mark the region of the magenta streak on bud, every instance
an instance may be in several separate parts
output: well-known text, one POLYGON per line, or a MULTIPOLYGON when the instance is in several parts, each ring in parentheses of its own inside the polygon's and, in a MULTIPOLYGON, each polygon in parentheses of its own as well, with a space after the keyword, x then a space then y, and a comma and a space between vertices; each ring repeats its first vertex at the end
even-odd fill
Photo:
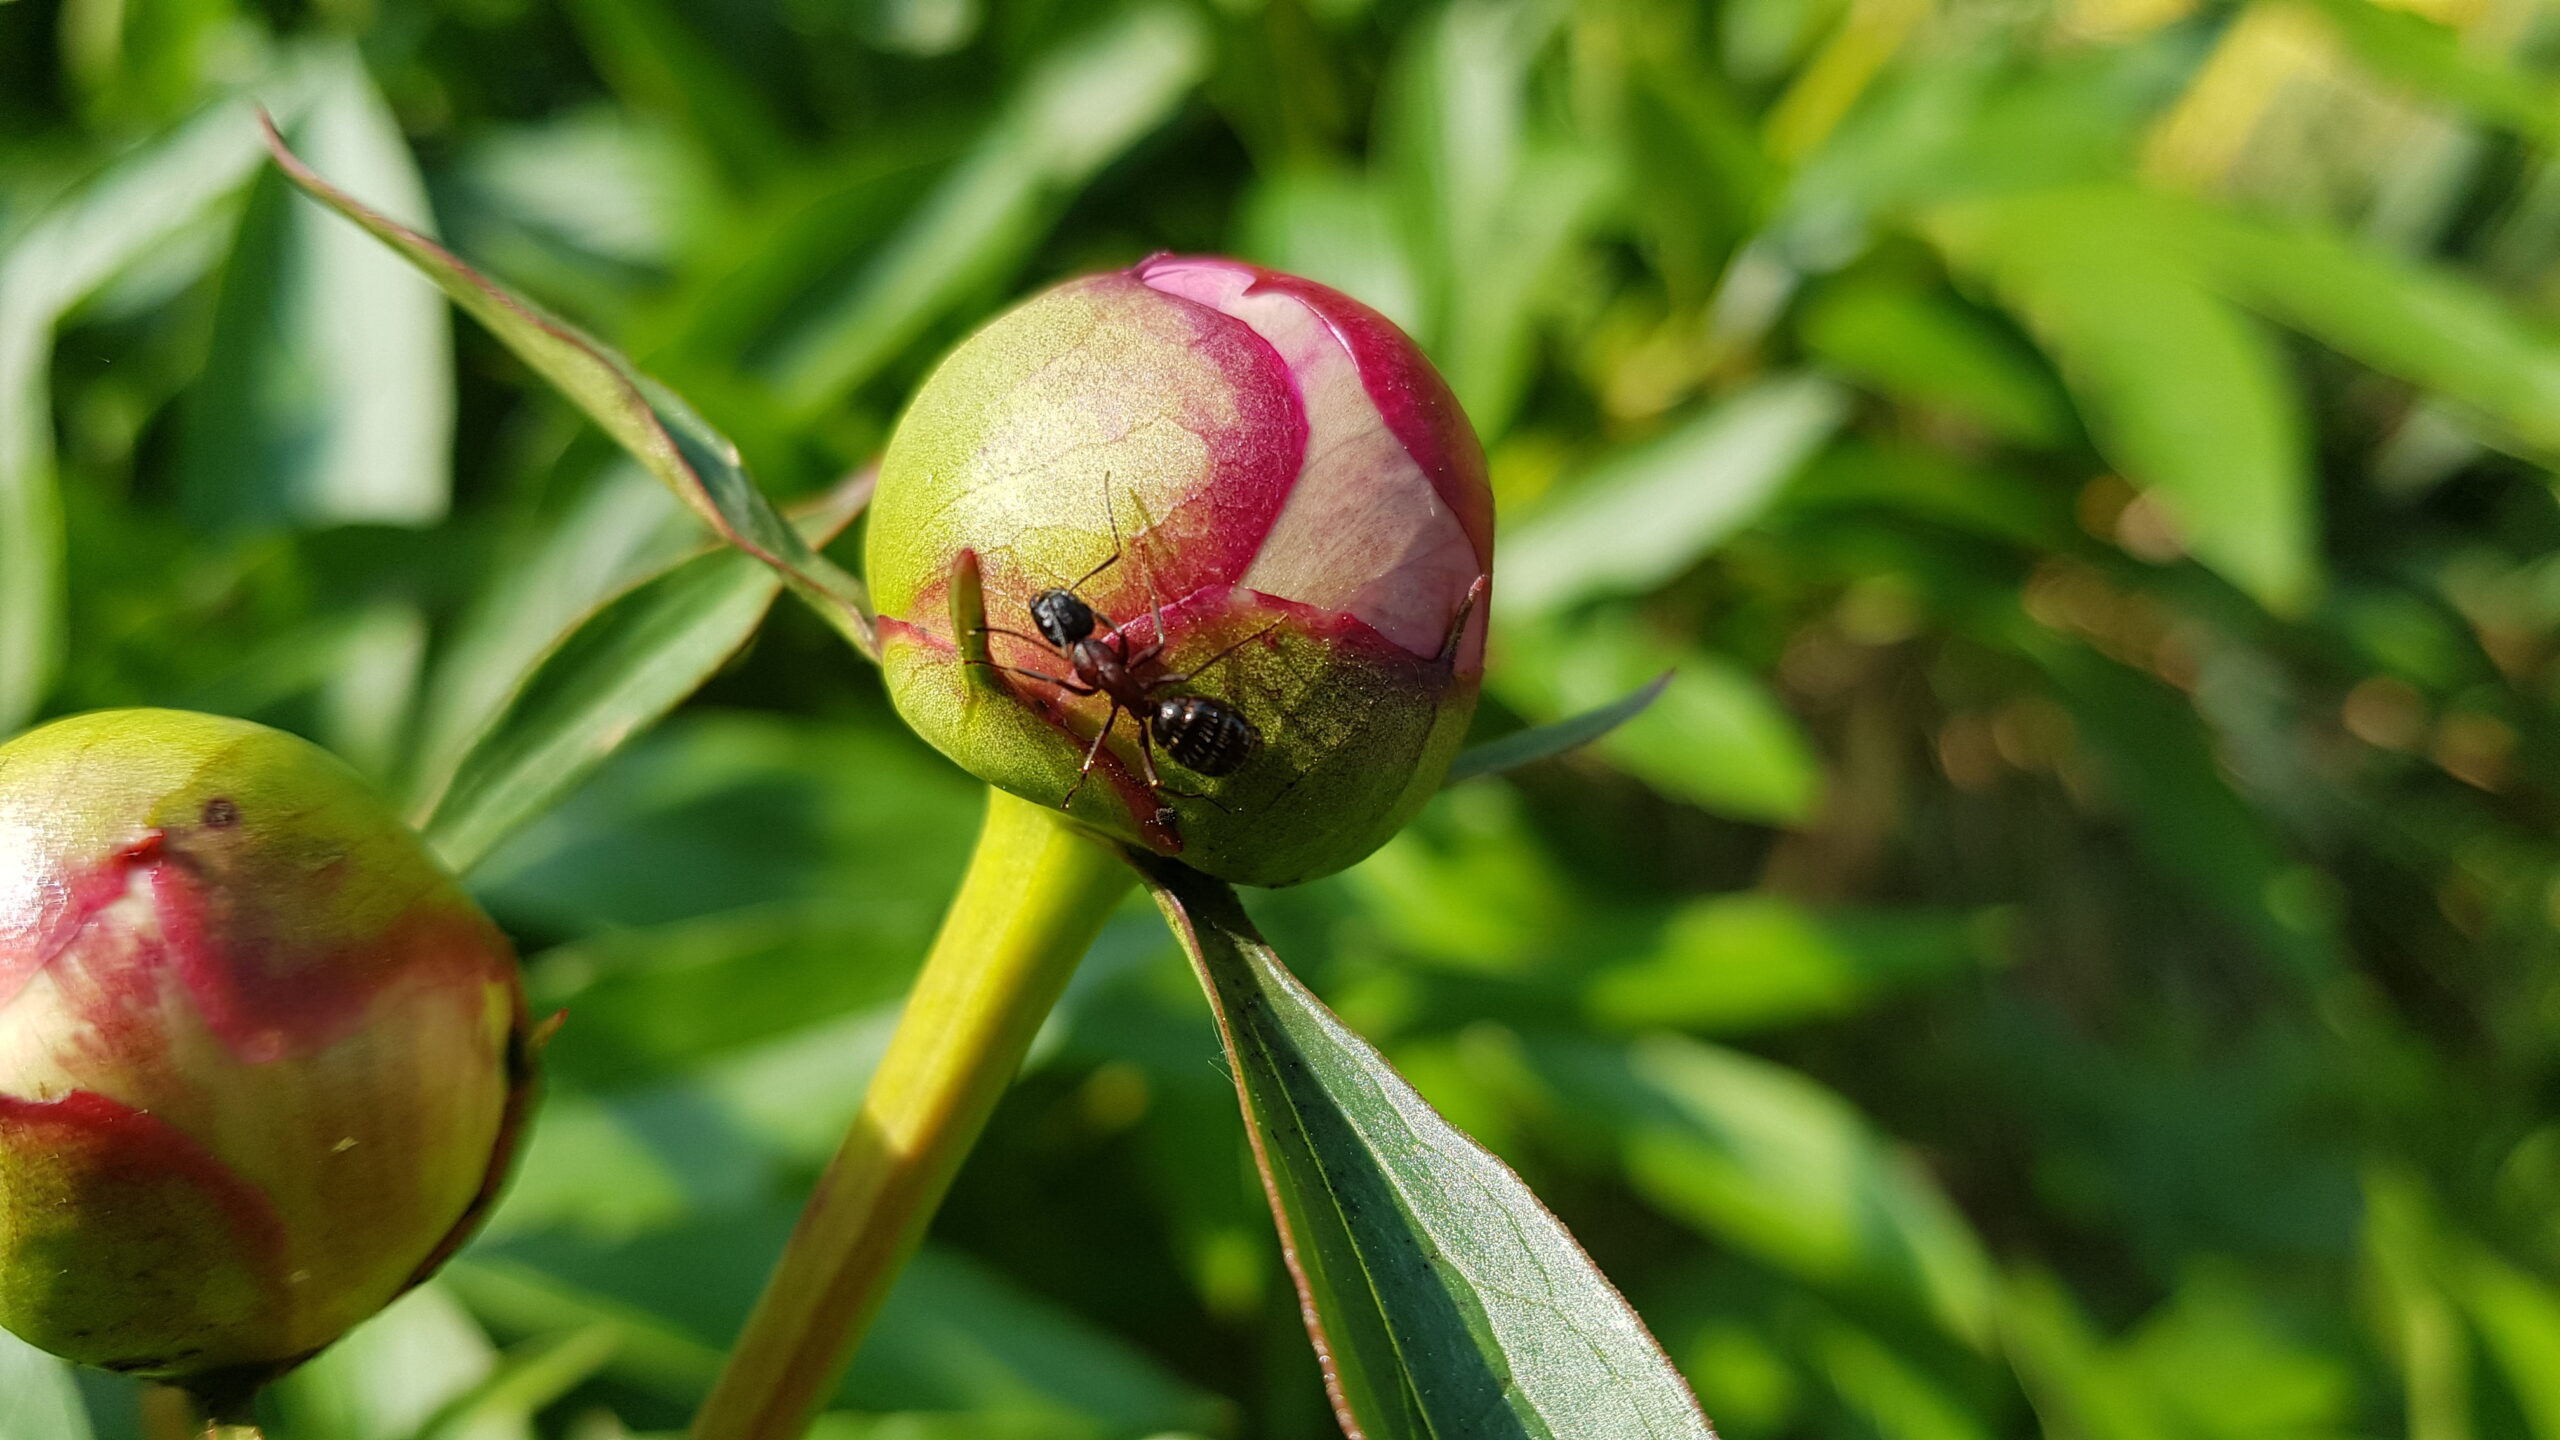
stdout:
MULTIPOLYGON (((1236 582, 1271 596, 1355 616, 1414 655, 1437 654, 1459 603, 1490 564, 1491 512, 1478 457, 1461 461, 1456 439, 1472 447, 1472 436, 1449 429, 1457 408, 1444 387, 1382 319, 1338 294, 1235 262, 1162 256, 1143 263, 1136 273, 1149 286, 1243 320, 1280 357, 1297 391, 1309 431, 1302 460, 1281 513, 1236 582)), ((1479 619, 1459 658, 1461 670, 1480 667, 1483 623, 1479 619)))
POLYGON ((280 1261, 287 1250, 279 1219, 262 1193, 238 1177, 196 1141, 153 1116, 95 1092, 81 1090, 45 1102, 0 1095, 0 1136, 11 1140, 30 1133, 42 1137, 40 1148, 62 1149, 77 1145, 95 1146, 113 1153, 118 1168, 144 1178, 179 1179, 217 1202, 232 1224, 231 1233, 247 1255, 264 1266, 280 1261))
MULTIPOLYGON (((87 992, 101 1034, 154 1002, 164 964, 174 973, 209 1030, 243 1063, 258 1064, 318 1052, 360 1029, 386 985, 419 985, 430 994, 472 994, 472 986, 508 983, 502 947, 475 916, 420 906, 363 946, 313 946, 253 932, 254 918, 214 897, 197 858, 155 829, 74 878, 32 926, 0 925, 0 1009, 71 949, 102 913, 129 897, 147 900, 156 940, 147 963, 112 967, 85 965, 70 988, 87 992)), ((345 862, 341 857, 304 878, 323 893, 341 883, 345 862)))
POLYGON ((89 1296, 76 1310, 81 1327, 69 1337, 112 1332, 128 1348, 89 1356, 108 1368, 152 1373, 196 1358, 198 1308, 235 1313, 282 1307, 288 1303, 289 1248, 281 1221, 267 1197, 186 1134, 150 1114, 94 1092, 74 1091, 48 1101, 0 1095, 0 1179, 11 1182, 13 1204, 40 1206, 38 1214, 18 1220, 16 1230, 42 1245, 49 1212, 58 1229, 94 1231, 113 1243, 79 1245, 62 1278, 89 1296), (219 1246, 207 1245, 200 1233, 209 1224, 222 1238, 219 1246), (79 1273, 102 1265, 108 1273, 79 1273))

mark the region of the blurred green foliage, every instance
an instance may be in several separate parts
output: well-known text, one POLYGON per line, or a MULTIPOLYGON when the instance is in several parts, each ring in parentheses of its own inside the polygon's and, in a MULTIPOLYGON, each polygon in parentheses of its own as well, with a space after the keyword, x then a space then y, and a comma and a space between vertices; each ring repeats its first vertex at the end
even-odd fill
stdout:
MULTIPOLYGON (((785 500, 863 463, 934 356, 1013 294, 1160 247, 1233 251, 1346 287, 1414 330, 1448 372, 1489 443, 1505 521, 1489 735, 1604 702, 1676 665, 1663 700, 1587 754, 1451 789, 1404 838, 1344 877, 1254 901, 1282 953, 1457 1120, 1518 1166, 1630 1294, 1731 1436, 2127 1440, 2368 1434, 2560 1440, 2560 730, 2560 167, 2560 18, 2541 0, 2020 0, 1262 0, 1082 6, 1034 0, 11 0, 0 4, 0 728, 94 705, 170 703, 251 715, 320 738, 425 810, 561 629, 701 543, 672 500, 395 262, 261 173, 246 102, 269 104, 318 167, 616 343, 702 408, 785 500)), ((689 706, 487 857, 473 883, 524 945, 539 1004, 566 1009, 549 1106, 508 1206, 462 1262, 273 1397, 279 1440, 607 1439, 682 1424, 851 1107, 967 846, 973 789, 895 725, 868 671, 819 620, 787 604, 689 706)), ((828 1440, 1307 1440, 1332 1433, 1197 991, 1151 918, 1133 911, 1092 956, 840 1396, 828 1440)), ((131 1437, 131 1391, 0 1348, 0 1438, 131 1437)), ((624 595, 635 629, 678 611, 663 588, 624 595)), ((729 644, 698 634, 684 684, 729 644)))

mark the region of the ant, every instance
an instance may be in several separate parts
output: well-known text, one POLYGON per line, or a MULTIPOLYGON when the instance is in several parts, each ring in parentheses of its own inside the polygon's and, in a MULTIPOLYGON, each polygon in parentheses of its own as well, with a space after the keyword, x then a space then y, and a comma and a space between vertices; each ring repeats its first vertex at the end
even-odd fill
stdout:
POLYGON ((1138 724, 1142 765, 1147 783, 1160 802, 1166 793, 1218 802, 1211 796, 1165 789, 1155 764, 1154 747, 1161 744, 1170 758, 1197 774, 1215 778, 1235 773, 1260 747, 1263 740, 1255 726, 1235 707, 1214 697, 1157 694, 1191 680, 1244 645, 1270 632, 1269 628, 1238 641, 1183 674, 1145 678, 1165 646, 1162 607, 1153 606, 1154 638, 1135 653, 1123 628, 1097 612, 1076 592, 1123 557, 1114 517, 1114 552, 1071 585, 1043 589, 1027 605, 1037 636, 989 625, 985 631, 1044 644, 1067 663, 1067 677, 986 661, 998 669, 1056 685, 1071 695, 1107 695, 1111 707, 1060 807, 1068 807, 1094 767, 1119 716, 1125 709, 1138 724))

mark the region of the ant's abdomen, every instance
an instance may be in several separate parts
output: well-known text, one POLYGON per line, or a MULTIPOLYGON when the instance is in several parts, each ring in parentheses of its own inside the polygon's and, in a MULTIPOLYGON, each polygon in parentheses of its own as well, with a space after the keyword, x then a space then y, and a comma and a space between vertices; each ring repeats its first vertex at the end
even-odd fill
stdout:
POLYGON ((1260 745, 1260 734, 1238 710, 1220 701, 1206 697, 1188 696, 1159 700, 1150 721, 1154 737, 1176 763, 1198 774, 1211 777, 1225 776, 1240 768, 1260 745))

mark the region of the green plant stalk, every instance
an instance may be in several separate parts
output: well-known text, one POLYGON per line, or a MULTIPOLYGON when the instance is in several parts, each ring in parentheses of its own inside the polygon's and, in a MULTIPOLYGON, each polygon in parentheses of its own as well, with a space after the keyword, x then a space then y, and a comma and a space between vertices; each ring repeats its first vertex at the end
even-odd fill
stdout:
POLYGON ((225 1391, 215 1398, 203 1397, 175 1384, 152 1384, 141 1398, 141 1427, 146 1440, 263 1440, 263 1433, 254 1420, 255 1391, 225 1391))
POLYGON ((1050 809, 992 789, 979 843, 857 1117, 815 1192, 691 1433, 695 1440, 795 1440, 804 1433, 880 1305, 1078 962, 1137 877, 1114 845, 1077 827, 1050 809))

